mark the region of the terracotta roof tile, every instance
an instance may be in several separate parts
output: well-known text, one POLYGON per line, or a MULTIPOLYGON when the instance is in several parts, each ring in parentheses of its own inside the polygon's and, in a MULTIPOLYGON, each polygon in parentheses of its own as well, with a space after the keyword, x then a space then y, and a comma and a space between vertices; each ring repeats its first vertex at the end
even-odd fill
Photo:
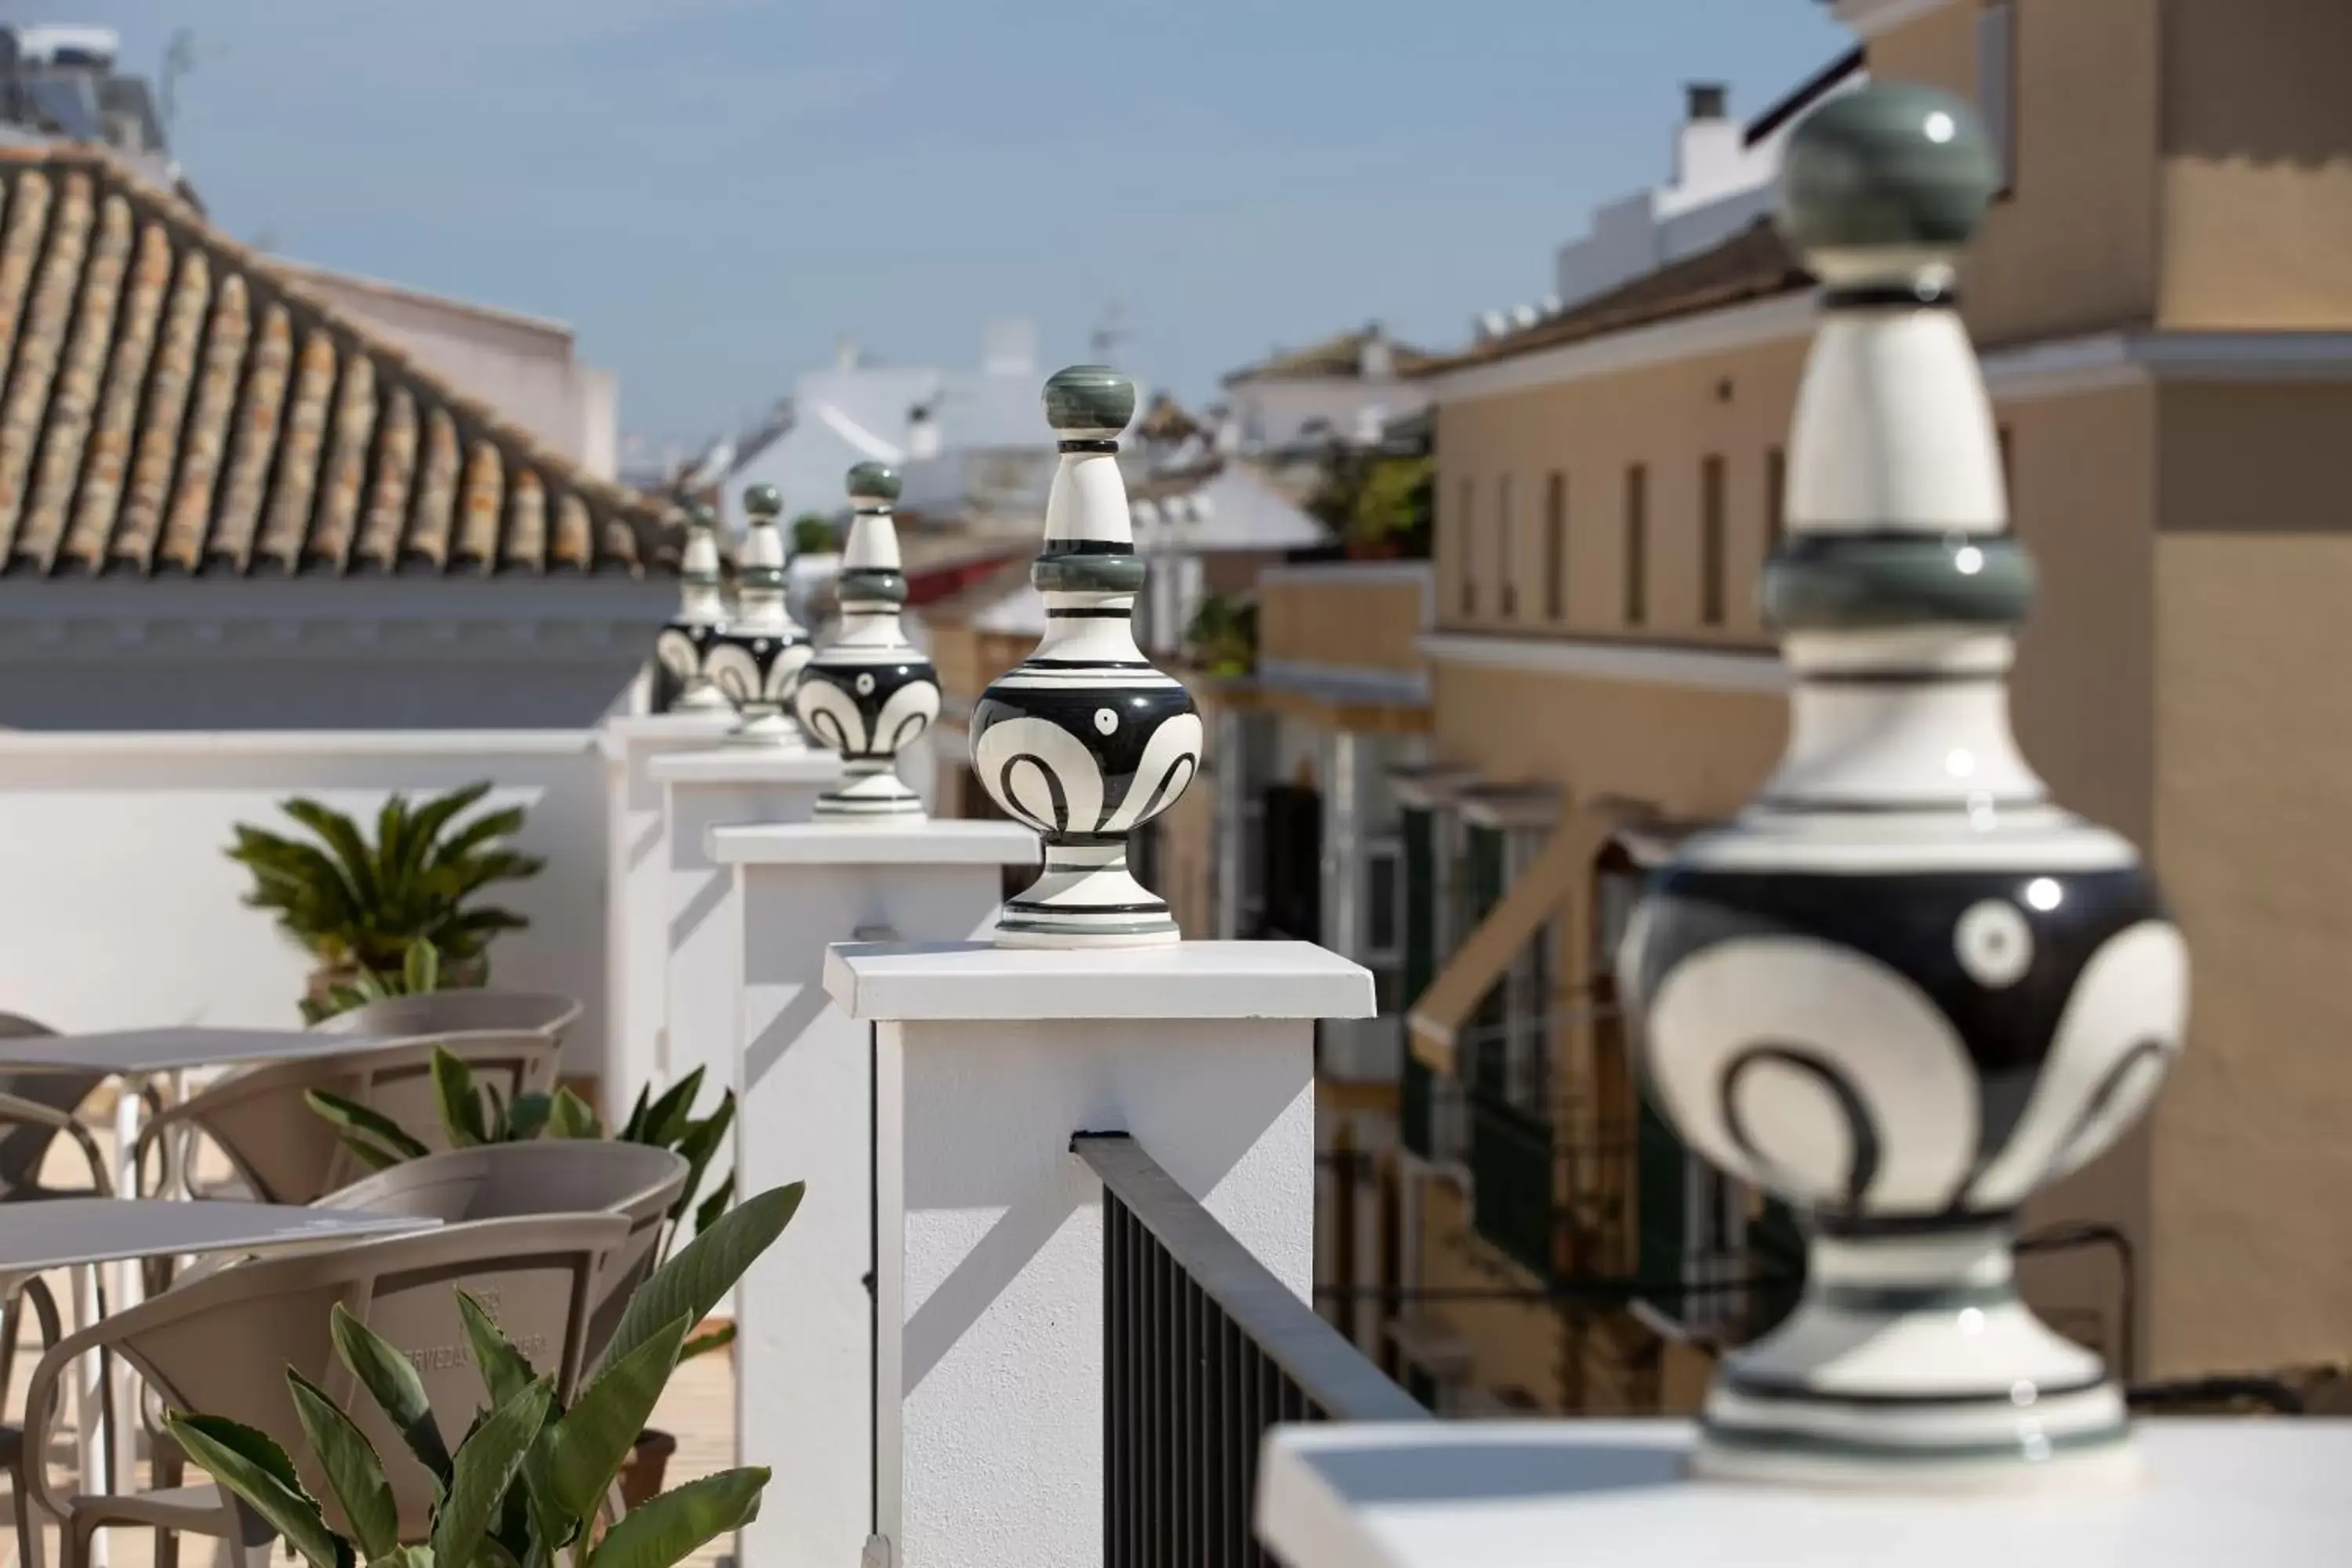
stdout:
MULTIPOLYGON (((1267 358, 1223 375, 1222 384, 1230 385, 1250 381, 1316 378, 1355 378, 1362 375, 1364 350, 1374 341, 1374 329, 1367 328, 1339 335, 1305 348, 1276 351, 1267 358)), ((1399 376, 1412 374, 1432 362, 1433 356, 1419 349, 1391 341, 1388 344, 1391 370, 1399 376)))
POLYGON ((0 147, 0 574, 152 573, 640 572, 676 564, 678 531, 656 501, 584 473, 308 291, 296 275, 225 237, 188 204, 137 182, 94 149, 0 147))
POLYGON ((1493 338, 1460 353, 1425 365, 1418 374, 1434 374, 1808 288, 1812 280, 1767 217, 1715 247, 1678 259, 1526 328, 1493 338))

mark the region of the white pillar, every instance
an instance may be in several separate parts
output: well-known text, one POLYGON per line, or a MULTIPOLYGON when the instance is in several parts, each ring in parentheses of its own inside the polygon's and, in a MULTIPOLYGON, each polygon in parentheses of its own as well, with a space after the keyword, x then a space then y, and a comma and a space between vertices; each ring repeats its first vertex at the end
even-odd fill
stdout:
POLYGON ((876 1022, 877 1308, 886 1329, 877 1373, 881 1521, 892 1567, 1098 1568, 1104 1558, 1104 1237, 1100 1184, 1069 1148, 1077 1131, 1125 1131, 1302 1300, 1311 1288, 1313 1020, 1368 1016, 1374 1003, 1368 972, 1305 943, 1189 942, 1158 949, 1076 951, 962 945, 837 947, 827 960, 826 990, 854 1017, 876 1022))
MULTIPOLYGON (((708 857, 709 830, 719 826, 805 821, 818 795, 839 781, 844 766, 834 753, 725 744, 654 758, 648 771, 664 786, 667 898, 666 995, 652 1081, 658 1090, 699 1067, 705 1069, 704 1110, 714 1104, 719 1089, 731 1083, 740 984, 741 921, 731 868, 716 865, 708 857)), ((712 1160, 712 1171, 730 1170, 735 1141, 731 1133, 712 1160)), ((624 1117, 638 1085, 614 1098, 624 1117)), ((732 1294, 714 1315, 732 1317, 732 1294)))
POLYGON ((664 830, 664 787, 648 771, 652 758, 673 752, 709 745, 732 723, 730 712, 616 715, 599 727, 599 745, 607 765, 607 1032, 604 1056, 598 1068, 605 1117, 623 1116, 638 1086, 652 1079, 662 1026, 670 907, 669 862, 664 830))
POLYGON ((758 1568, 843 1568, 857 1563, 873 1529, 874 1250, 871 1025, 853 1021, 827 1000, 820 982, 828 944, 854 940, 942 941, 982 934, 997 916, 1004 866, 1035 866, 1040 857, 1036 834, 1013 822, 882 820, 714 828, 709 838, 712 860, 732 869, 741 912, 742 973, 735 1085, 740 1100, 737 1175, 746 1193, 805 1180, 808 1194, 792 1226, 738 1285, 737 1393, 739 1458, 774 1471, 760 1519, 741 1531, 740 1560, 758 1568))

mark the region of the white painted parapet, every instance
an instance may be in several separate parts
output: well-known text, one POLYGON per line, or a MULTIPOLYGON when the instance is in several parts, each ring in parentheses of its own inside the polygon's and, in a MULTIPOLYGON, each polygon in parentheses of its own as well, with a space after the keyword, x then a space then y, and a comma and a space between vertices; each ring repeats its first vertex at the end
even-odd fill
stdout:
POLYGON ((1308 943, 1192 942, 1154 949, 1076 951, 952 944, 836 947, 827 960, 825 988, 845 1011, 876 1029, 877 1310, 884 1327, 876 1374, 880 1542, 867 1559, 899 1568, 1098 1568, 1104 1559, 1104 1212, 1100 1183, 1069 1147, 1076 1132, 1125 1131, 1302 1300, 1311 1290, 1313 1021, 1370 1016, 1375 1003, 1370 973, 1308 943))
POLYGON ((856 1563, 875 1525, 873 1392, 874 1384, 873 1025, 854 1021, 828 1000, 821 982, 828 944, 884 934, 908 941, 951 941, 982 934, 996 918, 1005 867, 1032 868, 1040 860, 1036 834, 1013 822, 880 819, 717 827, 708 837, 711 862, 731 872, 740 919, 741 974, 733 1081, 740 1100, 736 1170, 743 1192, 804 1180, 808 1195, 784 1237, 755 1263, 738 1286, 737 1393, 740 1459, 774 1471, 760 1518, 741 1532, 740 1560, 751 1568, 823 1568, 856 1563))
MULTIPOLYGON (((714 1105, 719 1089, 731 1083, 741 975, 741 921, 732 869, 709 860, 707 837, 714 826, 806 821, 817 795, 839 781, 843 764, 831 754, 721 742, 706 750, 677 752, 653 759, 648 771, 663 787, 667 896, 664 1018, 651 1079, 657 1090, 701 1067, 705 1073, 702 1109, 714 1105)), ((735 1142, 730 1132, 710 1167, 720 1173, 730 1169, 735 1142)), ((732 1295, 717 1314, 732 1316, 732 1295)), ((615 1095, 624 1116, 629 1100, 615 1095)))
POLYGON ((730 710, 618 716, 604 721, 596 736, 606 767, 607 883, 606 1046, 598 1071, 607 1120, 624 1116, 639 1086, 653 1079, 664 1017, 670 906, 669 861, 665 836, 664 785, 651 775, 650 764, 656 756, 713 744, 733 721, 730 710))

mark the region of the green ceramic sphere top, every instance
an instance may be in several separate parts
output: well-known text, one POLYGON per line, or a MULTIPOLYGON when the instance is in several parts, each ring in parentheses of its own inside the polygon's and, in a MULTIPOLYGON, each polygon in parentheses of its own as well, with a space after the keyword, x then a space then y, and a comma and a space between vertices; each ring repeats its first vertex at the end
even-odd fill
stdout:
POLYGON ((1044 400, 1048 424, 1065 436, 1114 436, 1124 429, 1135 413, 1136 391, 1131 380, 1109 367, 1090 364, 1067 367, 1053 374, 1045 384, 1044 400))
POLYGON ((1832 99, 1805 118, 1791 133, 1780 174, 1779 221, 1784 237, 1801 251, 1886 247, 1956 249, 1967 244, 2000 184, 1998 162, 1976 112, 1966 101, 1936 89, 1907 83, 1878 83, 1832 99))
POLYGON ((692 529, 708 529, 716 527, 717 520, 715 512, 709 506, 698 503, 691 506, 686 511, 686 524, 692 529))
POLYGON ((743 493, 743 504, 748 512, 757 518, 771 519, 780 515, 783 505, 782 498, 779 488, 770 483, 755 483, 746 488, 743 493))
POLYGON ((856 464, 847 472, 845 482, 847 493, 852 500, 896 502, 901 492, 901 479, 894 468, 883 463, 869 461, 856 464))

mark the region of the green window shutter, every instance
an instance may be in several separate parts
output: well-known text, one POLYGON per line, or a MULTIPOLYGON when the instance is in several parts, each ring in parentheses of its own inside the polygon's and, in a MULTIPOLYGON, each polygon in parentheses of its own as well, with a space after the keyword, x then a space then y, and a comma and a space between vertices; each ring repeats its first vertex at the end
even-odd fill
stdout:
POLYGON ((1437 900, 1433 814, 1427 809, 1408 807, 1402 812, 1402 837, 1405 886, 1405 920, 1402 1003, 1409 1009, 1434 977, 1437 900))
MULTIPOLYGON (((1638 1249, 1637 1276, 1645 1285, 1665 1291, 1680 1282, 1685 1238, 1685 1147, 1644 1096, 1638 1115, 1637 1162, 1638 1249)), ((1657 1302, 1670 1316, 1681 1316, 1681 1300, 1670 1296, 1657 1302)))
POLYGON ((1425 1160, 1431 1158, 1433 1146, 1433 1071, 1407 1048, 1402 1073, 1399 1136, 1405 1150, 1425 1160))
MULTIPOLYGON (((1505 981, 1499 976, 1472 1014, 1465 1038, 1469 1045, 1464 1074, 1475 1091, 1499 1100, 1507 1094, 1502 1031, 1507 1015, 1505 981)), ((1465 939, 1499 904, 1505 890, 1506 839, 1501 830, 1473 826, 1467 829, 1465 939)))

